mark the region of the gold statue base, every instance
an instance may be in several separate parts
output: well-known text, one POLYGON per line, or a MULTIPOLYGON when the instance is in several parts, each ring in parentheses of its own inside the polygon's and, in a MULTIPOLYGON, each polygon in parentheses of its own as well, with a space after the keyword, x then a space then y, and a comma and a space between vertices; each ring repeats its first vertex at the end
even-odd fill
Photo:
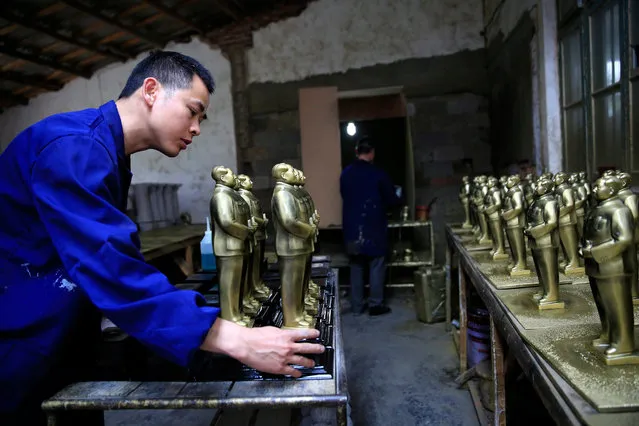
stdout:
MULTIPOLYGON (((528 275, 511 276, 510 271, 511 267, 504 263, 497 263, 490 261, 488 262, 478 262, 479 269, 490 281, 493 286, 498 290, 511 289, 530 287, 539 287, 539 280, 535 271, 533 271, 528 275)), ((559 285, 574 283, 570 279, 559 273, 559 285)), ((529 258, 529 264, 533 264, 532 258, 529 258)))
POLYGON ((456 234, 470 234, 474 232, 473 229, 472 225, 467 227, 464 226, 464 224, 454 224, 450 226, 452 232, 456 234))
POLYGON ((525 288, 505 290, 499 290, 495 292, 497 296, 515 318, 521 327, 527 330, 585 324, 599 324, 600 320, 598 314, 589 285, 576 285, 562 285, 559 290, 559 301, 554 303, 564 304, 553 309, 552 303, 546 308, 539 305, 540 296, 534 297, 541 292, 541 288, 525 288))
POLYGON ((562 301, 544 302, 540 297, 540 299, 536 301, 538 308, 540 311, 547 310, 564 309, 566 304, 562 301))
POLYGON ((566 275, 567 276, 578 276, 585 275, 585 268, 583 267, 570 268, 568 269, 564 266, 565 267, 560 267, 560 271, 566 275))
POLYGON ((639 351, 634 351, 629 354, 625 354, 610 356, 601 353, 602 360, 604 361, 606 365, 613 366, 630 365, 634 365, 639 364, 639 351))
MULTIPOLYGON (((592 346, 592 340, 600 335, 601 328, 600 324, 582 324, 570 326, 559 326, 551 328, 528 330, 521 332, 524 339, 541 354, 562 377, 600 412, 614 412, 635 411, 639 409, 639 364, 628 364, 612 366, 607 364, 603 359, 603 351, 592 346)), ((639 328, 635 327, 635 341, 639 343, 639 328)))
POLYGON ((527 269, 519 269, 515 270, 511 269, 509 275, 512 277, 524 277, 529 276, 532 274, 531 270, 527 269))

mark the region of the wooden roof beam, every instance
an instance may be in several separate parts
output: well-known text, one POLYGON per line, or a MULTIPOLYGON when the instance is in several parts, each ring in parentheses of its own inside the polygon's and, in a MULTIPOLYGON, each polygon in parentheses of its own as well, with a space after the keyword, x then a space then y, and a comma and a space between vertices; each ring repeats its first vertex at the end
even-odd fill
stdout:
POLYGON ((118 21, 103 14, 102 12, 76 0, 63 0, 64 3, 78 10, 99 20, 102 20, 110 25, 132 34, 157 48, 162 48, 165 43, 152 35, 134 28, 131 26, 123 24, 118 21))
POLYGON ((211 2, 215 5, 226 14, 231 17, 234 21, 238 21, 241 17, 235 12, 226 4, 225 4, 224 0, 214 0, 211 2))
POLYGON ((56 70, 63 71, 70 74, 87 78, 91 76, 91 71, 82 69, 76 69, 68 65, 61 63, 59 59, 45 54, 33 48, 18 45, 4 38, 0 38, 0 53, 5 55, 24 60, 56 70))
POLYGON ((0 7, 0 17, 8 21, 32 30, 43 33, 54 39, 62 41, 69 44, 83 48, 90 52, 100 54, 117 60, 124 61, 134 56, 111 47, 103 46, 92 43, 78 33, 76 33, 66 30, 64 35, 59 28, 55 28, 49 23, 37 18, 32 18, 25 12, 4 5, 0 7))
POLYGON ((0 80, 12 81, 12 82, 24 84, 34 87, 37 87, 52 91, 56 91, 62 88, 62 84, 46 80, 44 76, 27 75, 16 72, 4 71, 0 71, 0 80))
POLYGON ((195 30, 199 35, 204 35, 204 30, 198 26, 193 23, 193 21, 188 19, 181 15, 176 8, 171 8, 166 6, 159 0, 143 0, 143 1, 159 11, 159 12, 180 22, 191 29, 195 30))
POLYGON ((21 105, 26 105, 28 102, 28 98, 22 96, 16 95, 6 91, 0 91, 0 102, 3 106, 16 105, 16 104, 21 105))

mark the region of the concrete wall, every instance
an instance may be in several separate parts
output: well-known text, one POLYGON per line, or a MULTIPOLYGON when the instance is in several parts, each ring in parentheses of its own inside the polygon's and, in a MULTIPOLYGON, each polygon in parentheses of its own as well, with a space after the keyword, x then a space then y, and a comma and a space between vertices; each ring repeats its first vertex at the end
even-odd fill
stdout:
MULTIPOLYGON (((199 41, 195 40, 187 44, 169 44, 166 49, 180 52, 197 58, 210 70, 216 80, 217 88, 211 99, 207 120, 202 123, 201 134, 188 149, 176 158, 168 158, 153 150, 132 155, 133 183, 147 182, 182 183, 179 193, 181 210, 190 212, 195 222, 204 222, 209 210, 208 204, 213 184, 210 174, 211 168, 218 163, 236 167, 235 141, 230 83, 230 65, 220 52, 199 41)), ((24 128, 51 114, 88 108, 96 107, 118 96, 135 64, 147 55, 143 54, 140 57, 123 64, 113 64, 99 71, 90 79, 77 78, 57 92, 47 93, 30 100, 29 105, 11 108, 0 115, 0 142, 2 149, 24 128)))
POLYGON ((337 86, 340 91, 345 91, 402 85, 408 102, 413 105, 412 132, 415 155, 416 203, 426 205, 434 196, 439 198, 432 212, 436 225, 439 263, 444 261, 443 222, 461 220, 463 214, 457 198, 458 187, 465 169, 461 166, 463 158, 471 158, 476 171, 490 171, 489 121, 487 96, 488 90, 484 45, 482 35, 482 5, 480 1, 446 0, 407 0, 392 2, 381 0, 362 2, 354 0, 321 0, 310 5, 300 16, 270 25, 254 34, 254 47, 249 51, 251 128, 254 146, 251 150, 250 171, 256 178, 256 193, 265 207, 269 209, 271 188, 270 167, 277 162, 286 161, 298 167, 301 163, 299 148, 298 90, 303 87, 337 86))

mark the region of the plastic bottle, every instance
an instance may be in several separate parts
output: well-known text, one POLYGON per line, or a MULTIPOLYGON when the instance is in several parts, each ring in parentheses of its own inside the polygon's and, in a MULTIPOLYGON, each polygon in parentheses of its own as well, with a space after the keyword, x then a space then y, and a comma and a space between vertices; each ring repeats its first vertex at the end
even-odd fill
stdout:
POLYGON ((216 260, 213 248, 212 238, 212 234, 210 226, 210 220, 207 216, 207 227, 203 238, 200 243, 201 261, 201 266, 203 271, 216 271, 216 260))

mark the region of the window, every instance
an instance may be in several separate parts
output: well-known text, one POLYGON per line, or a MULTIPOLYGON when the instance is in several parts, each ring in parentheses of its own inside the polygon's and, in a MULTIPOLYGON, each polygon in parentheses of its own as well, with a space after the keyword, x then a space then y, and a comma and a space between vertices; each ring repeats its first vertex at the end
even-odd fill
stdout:
MULTIPOLYGON (((591 177, 596 176, 600 168, 613 167, 631 171, 635 177, 635 183, 639 181, 639 2, 623 0, 590 0, 579 4, 567 18, 564 13, 560 18, 560 43, 564 140, 564 166, 567 171, 587 170, 591 177)), ((560 14, 567 7, 559 0, 560 14)))

